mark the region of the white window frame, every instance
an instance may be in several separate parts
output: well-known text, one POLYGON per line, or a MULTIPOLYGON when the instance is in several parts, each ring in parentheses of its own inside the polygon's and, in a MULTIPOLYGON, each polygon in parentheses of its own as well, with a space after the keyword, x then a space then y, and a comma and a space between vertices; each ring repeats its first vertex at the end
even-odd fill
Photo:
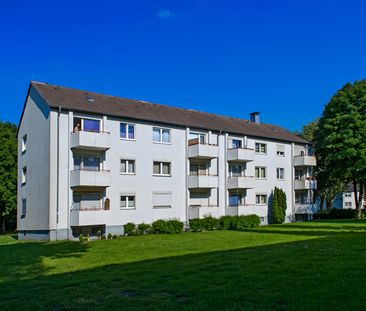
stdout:
MULTIPOLYGON (((154 205, 153 203, 153 209, 168 209, 172 208, 172 202, 171 203, 170 205, 154 205)), ((172 196, 172 192, 170 191, 153 191, 152 195, 153 195, 154 198, 154 194, 169 194, 171 197, 171 202, 172 200, 173 202, 172 196)))
POLYGON ((255 169, 255 179, 267 179, 267 167, 261 166, 256 166, 255 169), (257 178, 256 170, 259 169, 259 173, 257 178), (263 169, 264 171, 264 177, 261 173, 263 169))
POLYGON ((21 184, 24 185, 26 184, 27 180, 27 166, 24 166, 22 169, 21 184))
POLYGON ((285 169, 281 167, 277 167, 279 168, 276 168, 276 179, 279 180, 285 180, 285 169), (280 175, 279 173, 281 169, 282 171, 282 178, 280 177, 281 173, 280 175))
POLYGON ((120 140, 135 141, 136 141, 136 124, 134 123, 124 122, 120 122, 119 133, 120 140), (131 126, 133 126, 134 130, 134 138, 128 138, 129 128, 131 126), (126 134, 126 138, 121 137, 121 125, 124 124, 125 126, 126 134))
POLYGON ((121 158, 120 161, 120 174, 123 175, 135 175, 136 173, 136 160, 134 159, 127 159, 121 158), (129 162, 133 162, 134 163, 133 166, 134 169, 133 172, 129 172, 128 170, 129 166, 129 162), (126 161, 126 166, 125 164, 126 170, 125 172, 122 172, 122 161, 126 161))
POLYGON ((24 153, 26 152, 27 148, 27 134, 25 134, 22 138, 22 143, 21 152, 24 153))
POLYGON ((171 177, 172 167, 172 166, 171 162, 163 161, 153 161, 153 176, 160 176, 167 177, 171 177), (164 163, 167 164, 165 163, 169 164, 169 174, 165 174, 161 173, 163 172, 163 166, 164 163), (154 173, 154 165, 155 163, 159 163, 159 174, 154 173))
POLYGON ((93 170, 91 170, 85 169, 84 161, 85 163, 85 158, 94 158, 99 159, 99 166, 97 171, 96 169, 95 172, 98 172, 103 171, 103 161, 102 157, 98 155, 86 154, 74 154, 73 157, 73 168, 76 172, 76 170, 84 171, 95 171, 93 170), (75 168, 74 160, 76 156, 81 158, 80 164, 80 168, 79 169, 75 168))
MULTIPOLYGON (((208 141, 206 133, 193 131, 191 131, 190 130, 189 135, 193 135, 197 136, 199 144, 207 144, 207 140, 208 141), (201 142, 201 138, 203 138, 203 142, 201 142)), ((190 138, 193 139, 195 138, 190 138)))
POLYGON ((267 154, 267 144, 258 142, 255 142, 255 153, 258 154, 267 154), (264 146, 265 151, 263 152, 261 152, 261 146, 264 146), (258 152, 257 149, 257 145, 258 147, 258 152))
POLYGON ((121 193, 120 196, 120 210, 132 210, 136 209, 137 204, 136 201, 136 195, 133 193, 121 193), (134 205, 133 207, 129 207, 128 205, 129 201, 129 197, 134 197, 134 205), (122 197, 126 197, 126 207, 122 207, 122 197))
POLYGON ((265 194, 257 193, 256 196, 256 205, 266 206, 268 201, 267 194, 265 194), (259 204, 258 201, 258 196, 259 198, 259 204), (261 199, 266 198, 263 200, 261 199))
POLYGON ((152 139, 153 143, 166 144, 171 144, 171 129, 162 127, 155 127, 155 125, 152 129, 152 133, 153 135, 152 139), (164 142, 163 139, 163 130, 167 130, 169 133, 169 142, 164 142), (155 141, 154 138, 154 130, 155 130, 158 129, 159 131, 159 141, 155 141))

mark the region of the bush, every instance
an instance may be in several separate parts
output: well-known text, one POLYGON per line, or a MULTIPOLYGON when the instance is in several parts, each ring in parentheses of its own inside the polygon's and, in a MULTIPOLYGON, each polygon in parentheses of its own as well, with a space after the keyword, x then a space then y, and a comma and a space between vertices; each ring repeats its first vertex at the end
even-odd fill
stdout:
POLYGON ((286 196, 285 192, 281 189, 275 187, 273 193, 272 192, 271 213, 271 222, 275 224, 279 224, 284 222, 285 220, 287 206, 286 201, 286 196))
POLYGON ((101 240, 102 233, 101 229, 100 231, 99 229, 96 233, 96 234, 99 240, 100 238, 101 240))
POLYGON ((241 231, 250 228, 254 228, 259 226, 260 224, 260 220, 259 216, 255 215, 242 215, 240 216, 234 216, 232 219, 231 227, 229 227, 233 230, 237 230, 241 231))
POLYGON ((152 233, 157 234, 166 234, 181 233, 183 230, 184 225, 182 221, 171 219, 173 220, 157 220, 152 223, 151 228, 152 233))
POLYGON ((104 233, 101 237, 101 240, 106 240, 106 235, 104 233))
POLYGON ((231 216, 228 215, 220 217, 219 222, 220 229, 225 230, 230 230, 232 226, 233 218, 233 216, 231 216))
POLYGON ((143 223, 142 223, 137 226, 137 234, 148 234, 151 228, 151 225, 143 223))
POLYGON ((127 223, 123 226, 124 232, 124 234, 130 236, 135 235, 136 227, 136 225, 134 223, 130 222, 128 223, 127 223))
POLYGON ((189 226, 191 231, 195 232, 199 232, 203 230, 203 227, 202 220, 198 218, 193 218, 195 219, 190 219, 189 222, 189 226))
POLYGON ((113 240, 118 238, 118 235, 114 234, 112 237, 113 240))
POLYGON ((111 240, 113 236, 112 235, 111 233, 108 233, 108 237, 107 235, 108 240, 111 240))
POLYGON ((352 209, 339 209, 333 208, 328 211, 328 210, 319 211, 319 212, 313 215, 313 219, 315 220, 328 219, 352 219, 356 217, 356 210, 352 209))
POLYGON ((81 242, 85 241, 84 240, 83 234, 80 234, 79 237, 79 241, 81 242))
POLYGON ((211 216, 207 216, 202 219, 202 225, 205 230, 210 231, 214 230, 219 228, 219 221, 218 219, 211 216))

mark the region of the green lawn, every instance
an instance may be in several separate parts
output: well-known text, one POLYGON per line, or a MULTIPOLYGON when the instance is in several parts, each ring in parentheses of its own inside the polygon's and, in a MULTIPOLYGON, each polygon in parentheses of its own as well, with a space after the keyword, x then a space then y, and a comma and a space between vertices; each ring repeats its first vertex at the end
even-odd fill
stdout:
POLYGON ((107 241, 97 241, 85 243, 73 242, 41 243, 16 241, 13 236, 0 236, 0 310, 205 310, 366 310, 366 221, 361 221, 317 222, 267 226, 245 232, 220 231, 174 235, 151 235, 107 241))

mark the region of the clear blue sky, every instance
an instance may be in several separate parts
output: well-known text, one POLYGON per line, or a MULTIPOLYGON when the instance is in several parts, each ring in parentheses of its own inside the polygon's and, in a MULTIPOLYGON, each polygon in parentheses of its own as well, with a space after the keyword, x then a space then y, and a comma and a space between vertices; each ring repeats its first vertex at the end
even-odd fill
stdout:
POLYGON ((366 78, 366 1, 313 0, 219 1, 206 0, 156 1, 66 0, 30 1, 2 0, 0 10, 0 86, 1 98, 0 120, 18 123, 29 80, 35 80, 120 96, 232 116, 247 118, 250 111, 261 111, 263 122, 276 124, 295 130, 320 115, 324 106, 337 89, 347 82, 366 78))

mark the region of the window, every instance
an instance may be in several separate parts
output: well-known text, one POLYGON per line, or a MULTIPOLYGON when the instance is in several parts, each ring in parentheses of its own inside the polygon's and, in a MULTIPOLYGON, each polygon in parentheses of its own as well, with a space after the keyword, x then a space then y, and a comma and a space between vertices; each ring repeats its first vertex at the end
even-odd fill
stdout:
POLYGON ((304 170, 296 169, 295 170, 295 180, 303 180, 305 176, 305 172, 304 170))
POLYGON ((345 202, 345 207, 349 207, 348 208, 352 207, 352 202, 345 202))
POLYGON ((190 175, 193 176, 202 176, 207 175, 207 169, 206 164, 202 163, 190 163, 190 175))
POLYGON ((346 192, 344 196, 347 197, 352 197, 352 193, 348 192, 346 192))
POLYGON ((136 207, 135 203, 136 203, 135 199, 135 195, 121 195, 121 199, 120 208, 123 209, 134 209, 136 207))
POLYGON ((244 170, 242 165, 240 164, 229 164, 229 171, 230 177, 240 177, 244 175, 244 170))
POLYGON ((255 152, 259 154, 266 154, 267 152, 266 144, 262 143, 255 143, 255 152))
POLYGON ((134 124, 120 123, 120 137, 121 139, 130 140, 134 140, 135 138, 135 126, 134 124))
POLYGON ((259 205, 266 205, 267 203, 267 195, 259 194, 257 194, 256 197, 256 204, 259 205))
POLYGON ((255 177, 258 179, 265 179, 266 177, 266 167, 255 167, 255 177))
POLYGON ((276 153, 277 151, 277 156, 281 156, 284 157, 285 155, 285 146, 283 145, 277 144, 276 153))
POLYGON ((242 194, 238 193, 234 194, 229 194, 229 206, 241 206, 242 204, 242 194))
POLYGON ((156 175, 166 176, 170 176, 171 172, 171 164, 168 162, 154 162, 153 165, 153 174, 156 175))
POLYGON ((206 142, 206 134, 203 133, 191 132, 189 134, 190 139, 198 139, 198 143, 201 144, 205 144, 206 142))
POLYGON ((284 168, 277 168, 276 171, 276 175, 278 180, 284 180, 284 168))
POLYGON ((153 140, 154 142, 165 143, 170 143, 170 131, 169 129, 161 128, 154 127, 153 130, 153 140))
POLYGON ((83 131, 96 132, 100 132, 100 120, 90 119, 75 117, 74 120, 74 132, 83 131))
POLYGON ((27 203, 26 199, 22 199, 21 208, 21 216, 24 217, 25 217, 27 209, 27 203))
POLYGON ((307 204, 308 202, 308 200, 306 192, 302 191, 295 191, 295 203, 298 204, 307 204))
POLYGON ((237 139, 233 139, 232 142, 232 148, 242 148, 242 141, 237 139))
POLYGON ((21 182, 22 180, 22 184, 23 186, 26 182, 27 178, 27 167, 23 167, 22 170, 22 177, 21 182))
POLYGON ((97 210, 101 209, 101 194, 99 193, 92 193, 78 192, 74 192, 73 195, 73 200, 72 209, 75 210, 97 210))
POLYGON ((135 174, 135 160, 129 160, 121 159, 121 174, 135 174))
POLYGON ((100 158, 98 157, 92 156, 88 156, 74 155, 74 170, 79 170, 96 171, 100 171, 100 158))
POLYGON ((22 152, 23 154, 26 150, 27 144, 27 135, 24 135, 22 139, 22 152))
POLYGON ((172 193, 170 192, 153 192, 153 208, 171 208, 172 202, 172 193))

